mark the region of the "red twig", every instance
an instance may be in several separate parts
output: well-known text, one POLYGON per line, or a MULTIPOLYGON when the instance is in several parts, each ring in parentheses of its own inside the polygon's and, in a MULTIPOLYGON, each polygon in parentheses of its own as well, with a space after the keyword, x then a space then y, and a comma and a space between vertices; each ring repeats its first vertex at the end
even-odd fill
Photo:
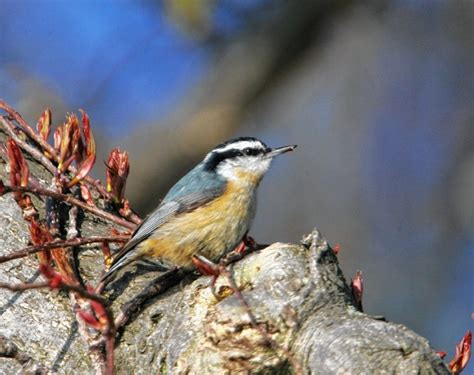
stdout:
POLYGON ((56 153, 54 149, 50 144, 43 140, 43 139, 39 134, 35 132, 31 126, 26 122, 21 115, 4 101, 0 99, 0 109, 4 110, 4 111, 18 123, 23 131, 33 140, 37 143, 46 151, 52 155, 56 157, 56 153))
POLYGON ((57 168, 53 164, 48 157, 46 157, 43 153, 33 146, 29 144, 19 137, 15 130, 15 126, 12 124, 2 116, 0 116, 0 123, 11 138, 15 140, 15 141, 19 146, 21 148, 33 157, 51 173, 54 174, 53 175, 57 173, 57 168))
MULTIPOLYGON (((0 109, 4 111, 17 122, 23 132, 40 146, 43 150, 47 152, 50 157, 50 159, 33 147, 26 144, 25 142, 18 142, 20 146, 32 156, 45 166, 48 170, 54 174, 58 171, 56 168, 49 160, 56 162, 58 161, 58 156, 54 148, 37 133, 33 129, 22 116, 4 101, 0 99, 0 109), (48 162, 53 167, 52 171, 48 165, 47 167, 48 162), (27 150, 24 146, 28 146, 27 150)), ((84 181, 91 185, 105 198, 109 196, 105 188, 96 180, 89 176, 85 176, 84 181)), ((16 134, 12 135, 11 132, 13 125, 7 121, 2 116, 1 121, 5 128, 8 128, 8 134, 18 141, 18 137, 16 134)), ((73 166, 69 166, 68 170, 75 176, 77 173, 77 169, 73 166)))
POLYGON ((4 185, 4 193, 19 191, 20 192, 32 193, 40 195, 47 196, 72 204, 77 206, 81 208, 85 211, 87 211, 97 216, 113 222, 126 228, 133 230, 136 226, 136 224, 123 219, 117 216, 102 210, 94 206, 90 206, 84 202, 81 201, 73 197, 41 187, 34 187, 30 186, 26 187, 13 187, 4 185))
POLYGON ((101 305, 105 313, 105 316, 107 323, 104 331, 102 332, 105 338, 106 361, 104 375, 113 375, 114 369, 114 357, 115 337, 116 331, 114 319, 113 315, 111 311, 107 306, 107 302, 105 298, 97 294, 88 292, 87 290, 83 288, 78 286, 61 283, 60 288, 70 291, 74 292, 84 298, 90 300, 97 302, 101 305))
POLYGON ((77 246, 94 243, 107 242, 126 242, 129 238, 129 236, 106 236, 102 237, 98 236, 92 236, 94 237, 79 238, 71 239, 73 240, 57 241, 40 245, 26 247, 18 251, 16 251, 6 255, 0 256, 0 263, 2 263, 27 256, 38 252, 51 249, 68 247, 77 246))
POLYGON ((115 336, 115 329, 114 332, 107 335, 106 336, 105 349, 107 354, 106 355, 106 362, 105 375, 113 375, 114 369, 114 358, 115 336))
POLYGON ((143 220, 137 215, 135 213, 131 212, 126 216, 125 217, 132 222, 137 225, 141 224, 143 220))

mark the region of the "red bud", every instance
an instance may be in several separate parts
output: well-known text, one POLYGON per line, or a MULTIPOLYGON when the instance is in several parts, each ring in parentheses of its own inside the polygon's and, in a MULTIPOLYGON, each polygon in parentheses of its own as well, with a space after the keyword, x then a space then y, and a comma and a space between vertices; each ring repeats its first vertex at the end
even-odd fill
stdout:
POLYGON ((68 183, 68 187, 69 187, 73 186, 79 182, 85 177, 86 177, 92 168, 95 162, 95 154, 92 154, 87 157, 82 163, 79 169, 73 179, 68 183))
POLYGON ((107 192, 111 193, 113 198, 116 203, 121 203, 124 195, 125 190, 126 180, 128 176, 129 170, 129 161, 128 154, 124 152, 117 148, 115 148, 110 152, 109 157, 107 162, 106 179, 107 184, 106 185, 107 192))
POLYGON ((45 243, 50 242, 53 240, 52 236, 47 227, 39 223, 35 220, 32 220, 30 224, 30 232, 32 241, 34 245, 40 245, 45 243))
POLYGON ((60 126, 53 132, 54 147, 57 152, 59 152, 61 144, 61 141, 63 130, 62 126, 60 126))
POLYGON ((363 285, 362 272, 358 270, 354 278, 351 283, 351 288, 354 299, 356 303, 356 307, 361 311, 362 311, 362 303, 363 289, 363 285))
POLYGON ((470 359, 471 353, 472 334, 469 330, 464 336, 460 343, 456 347, 455 356, 449 364, 451 371, 456 375, 461 373, 466 367, 470 359))
POLYGON ((90 326, 98 330, 100 329, 100 325, 97 319, 91 314, 83 310, 81 310, 77 311, 78 314, 81 318, 85 322, 90 326))
POLYGON ((81 196, 84 201, 89 205, 91 206, 95 206, 95 204, 91 193, 89 189, 86 185, 81 184, 80 187, 81 196))
POLYGON ((95 141, 91 130, 89 118, 87 114, 84 110, 80 109, 80 111, 82 115, 82 130, 84 138, 84 142, 86 147, 86 154, 85 156, 95 155, 96 154, 96 150, 95 141))
POLYGON ((102 242, 101 245, 102 250, 105 262, 107 263, 108 260, 112 258, 111 253, 110 247, 108 243, 106 242, 102 242))
POLYGON ((52 120, 52 115, 51 111, 48 107, 42 114, 38 120, 36 127, 38 133, 39 133, 43 140, 47 141, 50 132, 52 120))
POLYGON ((128 199, 123 198, 122 201, 122 207, 123 208, 119 209, 119 213, 124 217, 129 217, 132 213, 132 211, 128 199))
POLYGON ((96 301, 91 300, 90 302, 93 310, 99 321, 104 325, 107 323, 106 312, 106 311, 103 305, 100 303, 96 301))
POLYGON ((49 286, 53 289, 55 289, 61 286, 62 282, 62 278, 61 274, 60 274, 56 272, 53 276, 49 281, 49 286))
POLYGON ((43 263, 39 265, 39 270, 44 277, 49 280, 53 278, 55 276, 56 272, 50 264, 43 264, 43 263))
POLYGON ((12 139, 7 139, 7 154, 9 159, 10 173, 10 183, 12 187, 20 186, 25 187, 28 185, 29 174, 29 170, 28 165, 19 147, 16 142, 12 139))
MULTIPOLYGON (((61 129, 63 130, 59 131, 61 137, 59 145, 59 161, 58 168, 59 172, 64 172, 69 165, 65 166, 66 161, 72 162, 71 157, 77 157, 77 153, 80 147, 81 138, 80 137, 79 122, 77 116, 74 114, 69 114, 67 117, 66 123, 62 125, 61 129)), ((57 143, 55 138, 55 145, 57 143)))

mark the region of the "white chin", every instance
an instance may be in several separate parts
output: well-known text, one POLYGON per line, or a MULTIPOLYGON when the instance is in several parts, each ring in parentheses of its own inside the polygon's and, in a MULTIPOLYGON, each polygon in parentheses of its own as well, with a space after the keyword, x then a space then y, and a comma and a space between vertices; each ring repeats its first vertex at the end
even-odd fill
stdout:
POLYGON ((259 160, 252 163, 247 162, 237 163, 224 163, 218 166, 217 172, 221 175, 230 180, 237 180, 242 175, 238 172, 245 172, 253 174, 260 177, 264 175, 268 170, 271 164, 272 159, 267 159, 259 160))

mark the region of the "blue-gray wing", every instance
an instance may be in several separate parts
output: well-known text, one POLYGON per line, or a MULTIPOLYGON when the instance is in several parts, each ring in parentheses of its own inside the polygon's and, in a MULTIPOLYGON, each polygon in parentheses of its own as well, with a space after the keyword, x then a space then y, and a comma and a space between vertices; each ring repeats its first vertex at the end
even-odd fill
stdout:
POLYGON ((156 210, 154 211, 137 227, 130 240, 120 251, 115 258, 114 263, 119 260, 121 256, 153 234, 153 232, 174 216, 182 213, 191 211, 207 203, 217 197, 221 195, 225 188, 225 185, 220 185, 205 190, 194 192, 188 192, 182 195, 173 197, 173 200, 164 200, 156 210))

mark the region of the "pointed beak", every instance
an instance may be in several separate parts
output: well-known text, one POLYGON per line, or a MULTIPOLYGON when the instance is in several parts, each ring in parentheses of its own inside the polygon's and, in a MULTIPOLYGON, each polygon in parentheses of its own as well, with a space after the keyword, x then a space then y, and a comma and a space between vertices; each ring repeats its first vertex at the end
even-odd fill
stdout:
POLYGON ((267 157, 272 158, 276 156, 287 152, 292 151, 298 146, 296 145, 287 145, 289 146, 285 146, 272 149, 268 152, 266 154, 267 157))

